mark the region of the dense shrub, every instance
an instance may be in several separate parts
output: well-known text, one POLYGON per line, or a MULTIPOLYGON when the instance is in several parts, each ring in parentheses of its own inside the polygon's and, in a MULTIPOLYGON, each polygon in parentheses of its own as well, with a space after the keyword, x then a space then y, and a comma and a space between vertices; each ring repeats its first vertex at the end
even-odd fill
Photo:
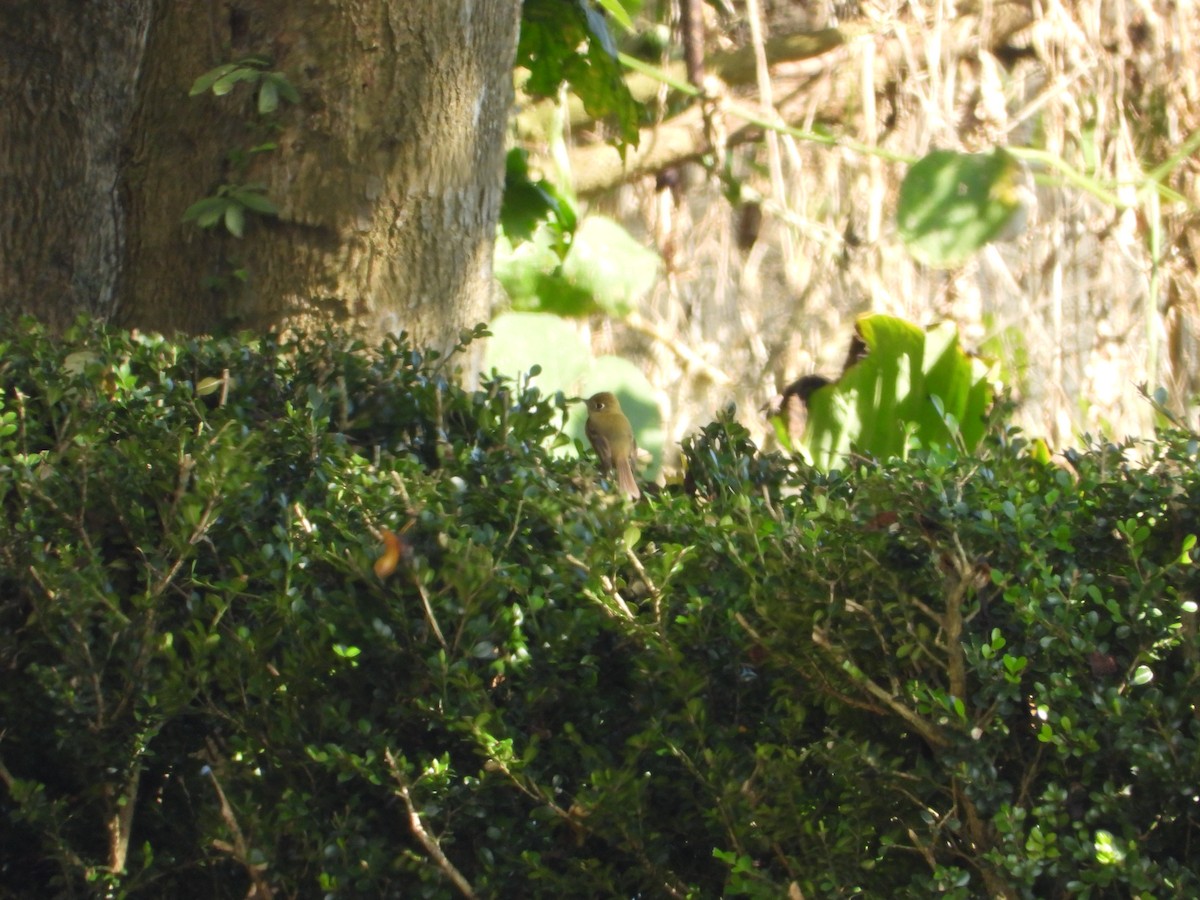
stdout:
POLYGON ((1099 445, 1073 455, 1074 472, 1040 462, 1019 436, 999 430, 975 456, 927 454, 826 475, 754 449, 738 425, 721 420, 686 442, 687 481, 631 507, 597 482, 589 464, 552 455, 561 400, 500 380, 464 392, 443 361, 399 343, 371 352, 346 339, 173 342, 81 327, 57 342, 27 323, 5 329, 0 359, 0 881, 12 897, 456 896, 767 897, 1191 897, 1200 893, 1200 729, 1193 547, 1200 514, 1197 436, 1173 431, 1137 448, 1099 445), (372 570, 388 540, 399 555, 395 572, 372 570))

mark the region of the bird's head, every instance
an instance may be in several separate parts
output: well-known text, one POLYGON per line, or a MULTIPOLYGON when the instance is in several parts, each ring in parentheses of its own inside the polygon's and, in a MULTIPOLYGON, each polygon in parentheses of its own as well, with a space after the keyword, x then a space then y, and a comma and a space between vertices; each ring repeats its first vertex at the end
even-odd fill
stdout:
POLYGON ((596 413, 616 411, 620 412, 620 404, 616 396, 610 392, 600 392, 593 395, 586 400, 586 405, 589 413, 596 413))

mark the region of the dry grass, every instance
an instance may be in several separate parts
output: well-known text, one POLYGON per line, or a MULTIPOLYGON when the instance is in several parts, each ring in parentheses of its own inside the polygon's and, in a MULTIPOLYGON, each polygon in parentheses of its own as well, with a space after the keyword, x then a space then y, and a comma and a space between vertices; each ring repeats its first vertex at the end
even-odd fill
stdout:
MULTIPOLYGON (((686 167, 687 188, 676 201, 644 179, 605 201, 664 251, 670 270, 641 315, 650 328, 613 323, 592 336, 599 348, 640 359, 660 394, 669 441, 677 441, 730 402, 761 443, 769 440, 760 407, 791 378, 814 371, 837 375, 857 315, 881 311, 925 324, 949 318, 959 323, 968 345, 995 357, 1019 404, 1018 425, 1059 445, 1073 444, 1084 431, 1117 437, 1148 432, 1153 419, 1137 385, 1165 386, 1178 409, 1193 414, 1198 348, 1197 159, 1185 159, 1165 181, 1191 203, 1158 201, 1136 185, 1200 126, 1200 10, 1193 0, 1035 0, 1031 3, 935 0, 862 2, 849 22, 869 32, 818 60, 775 69, 765 83, 741 95, 800 127, 822 122, 863 144, 912 157, 938 147, 976 151, 997 144, 1040 147, 1110 187, 1129 208, 1121 210, 1051 176, 1038 177, 1030 226, 1014 241, 992 245, 962 269, 941 273, 914 263, 896 235, 893 204, 906 167, 878 156, 780 137, 730 150, 732 170, 764 198, 765 219, 758 242, 746 252, 737 245, 737 213, 720 197, 720 186, 698 164, 686 167), (1152 252, 1156 228, 1163 246, 1157 266, 1152 252), (674 335, 671 342, 648 337, 649 331, 674 335)), ((721 24, 728 44, 755 38, 745 21, 759 3, 737 5, 737 17, 721 24)), ((763 16, 814 5, 775 3, 763 16)))

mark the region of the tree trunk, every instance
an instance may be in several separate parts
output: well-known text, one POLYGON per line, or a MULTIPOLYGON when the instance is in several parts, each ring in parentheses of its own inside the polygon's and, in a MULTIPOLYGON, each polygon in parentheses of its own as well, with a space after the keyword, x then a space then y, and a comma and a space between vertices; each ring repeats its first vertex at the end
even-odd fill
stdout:
MULTIPOLYGON (((76 290, 70 305, 108 314, 120 324, 164 331, 207 331, 229 326, 309 328, 331 320, 352 323, 375 335, 406 330, 420 343, 451 344, 461 328, 488 318, 492 293, 491 252, 503 186, 503 158, 520 0, 307 0, 142 0, 152 11, 140 32, 128 18, 91 12, 109 31, 86 45, 87 66, 132 94, 131 108, 113 119, 104 107, 62 140, 87 147, 103 127, 125 128, 125 156, 117 178, 78 165, 92 207, 100 185, 120 185, 115 204, 118 236, 75 268, 109 285, 107 306, 85 305, 76 290), (237 84, 227 96, 187 96, 194 79, 214 66, 262 56, 297 89, 300 102, 260 116, 254 83, 237 84), (261 183, 279 216, 247 213, 244 238, 233 237, 222 224, 206 230, 182 219, 189 205, 225 187, 261 183), (106 39, 142 61, 110 72, 106 39)), ((12 264, 6 245, 0 263, 0 284, 16 288, 0 301, 36 311, 37 297, 64 290, 38 286, 26 267, 12 264)), ((59 199, 48 186, 60 179, 64 163, 49 157, 41 169, 23 174, 52 207, 59 199)), ((57 0, 38 15, 50 34, 74 34, 79 24, 67 14, 68 0, 57 0)), ((33 244, 40 249, 76 235, 81 218, 61 212, 33 244)), ((54 153, 45 130, 32 130, 16 154, 21 159, 54 153)), ((60 38, 62 51, 46 60, 50 70, 81 48, 60 38)))
POLYGON ((82 312, 106 318, 115 310, 117 278, 123 249, 124 217, 118 190, 123 148, 134 107, 136 80, 153 0, 96 3, 73 0, 9 0, 0 6, 0 222, 0 310, 36 314, 55 327, 62 327, 82 312))

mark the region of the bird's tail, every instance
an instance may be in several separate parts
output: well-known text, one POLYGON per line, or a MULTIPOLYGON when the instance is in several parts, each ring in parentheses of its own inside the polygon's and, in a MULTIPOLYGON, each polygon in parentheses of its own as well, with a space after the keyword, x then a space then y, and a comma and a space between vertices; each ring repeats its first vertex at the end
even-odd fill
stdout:
POLYGON ((625 494, 633 500, 640 499, 641 493, 633 473, 631 462, 627 459, 618 459, 615 463, 618 485, 625 494))

